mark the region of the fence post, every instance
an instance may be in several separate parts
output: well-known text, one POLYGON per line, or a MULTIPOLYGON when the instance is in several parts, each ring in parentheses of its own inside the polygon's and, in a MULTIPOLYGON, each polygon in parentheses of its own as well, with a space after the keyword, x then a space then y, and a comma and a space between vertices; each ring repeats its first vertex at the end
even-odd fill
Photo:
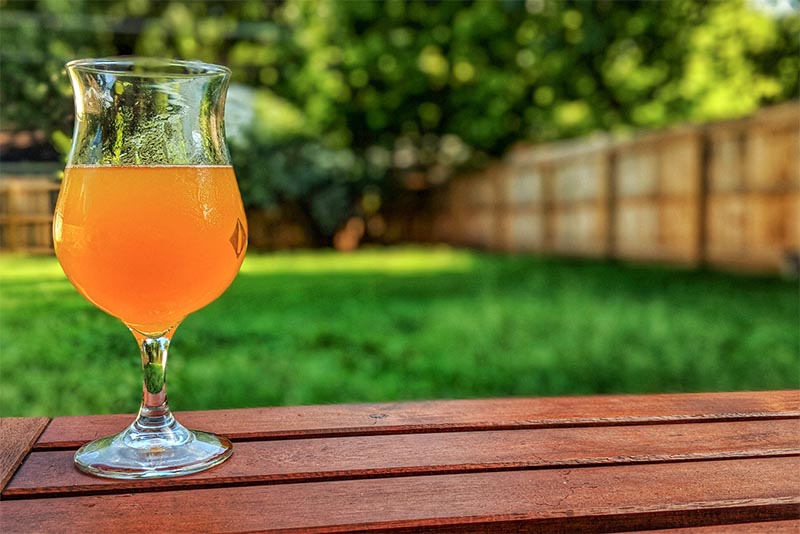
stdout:
POLYGON ((605 156, 607 161, 605 182, 606 188, 606 204, 607 220, 605 240, 606 258, 611 259, 616 257, 616 241, 617 213, 616 205, 617 193, 617 152, 616 143, 610 141, 605 148, 605 156))
POLYGON ((698 213, 698 228, 699 232, 697 242, 697 259, 698 266, 705 268, 708 264, 708 236, 709 230, 708 209, 710 170, 713 146, 708 128, 703 127, 700 129, 699 140, 700 145, 699 150, 700 157, 698 203, 697 207, 698 213))
POLYGON ((554 169, 550 161, 539 163, 539 167, 542 178, 542 201, 541 199, 543 225, 542 248, 542 252, 553 252, 555 245, 555 225, 554 192, 554 169))

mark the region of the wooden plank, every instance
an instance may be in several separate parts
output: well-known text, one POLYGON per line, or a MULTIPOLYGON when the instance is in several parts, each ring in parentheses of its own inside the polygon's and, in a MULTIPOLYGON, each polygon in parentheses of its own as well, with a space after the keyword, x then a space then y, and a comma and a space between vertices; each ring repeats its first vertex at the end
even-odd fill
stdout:
POLYGON ((0 501, 0 527, 7 532, 31 531, 36 532, 123 532, 146 522, 148 528, 181 532, 269 532, 305 529, 310 532, 377 531, 517 532, 521 529, 549 529, 553 531, 613 531, 683 527, 774 520, 797 519, 800 505, 796 477, 786 476, 800 469, 798 457, 684 463, 519 471, 340 481, 128 494, 0 501))
POLYGON ((749 192, 782 191, 796 191, 798 187, 798 177, 800 173, 800 153, 797 149, 800 142, 800 135, 797 121, 787 116, 787 120, 780 126, 772 124, 767 127, 752 125, 748 130, 745 157, 745 184, 749 192))
POLYGON ((699 258, 699 241, 701 234, 700 206, 696 195, 673 196, 618 198, 616 206, 617 210, 613 235, 617 257, 625 259, 640 260, 657 260, 677 264, 695 264, 699 258))
POLYGON ((671 139, 666 139, 660 148, 659 166, 658 173, 660 178, 659 193, 666 197, 679 197, 688 198, 696 202, 699 191, 701 167, 701 137, 698 129, 682 137, 671 139))
POLYGON ((631 197, 654 195, 658 194, 659 182, 659 153, 656 146, 649 143, 638 143, 619 148, 617 152, 617 173, 615 186, 617 197, 622 200, 631 197))
POLYGON ((614 234, 615 250, 617 257, 627 259, 657 258, 661 251, 658 243, 659 231, 659 203, 654 200, 644 202, 640 199, 630 200, 619 196, 617 200, 616 226, 613 230, 614 234))
POLYGON ((608 214, 606 210, 607 205, 604 198, 587 205, 583 202, 574 204, 563 204, 552 209, 550 213, 552 228, 552 250, 560 254, 583 256, 604 256, 609 252, 606 248, 608 229, 608 214))
POLYGON ((290 482, 526 469, 587 466, 792 455, 800 455, 800 441, 797 437, 798 420, 777 420, 716 423, 577 428, 365 436, 236 443, 234 456, 216 469, 186 477, 147 481, 117 481, 84 475, 73 467, 72 451, 44 451, 31 454, 6 489, 4 498, 122 492, 232 485, 285 483, 290 482))
POLYGON ((664 260, 683 264, 694 265, 699 261, 701 228, 700 205, 697 196, 688 196, 675 198, 665 197, 659 200, 659 244, 664 260))
POLYGON ((745 149, 746 133, 744 128, 721 128, 711 126, 708 132, 708 137, 710 144, 708 167, 709 179, 709 192, 713 194, 739 192, 744 190, 745 156, 745 149))
POLYGON ((795 193, 786 193, 781 195, 753 193, 712 195, 708 200, 707 221, 708 228, 707 241, 707 255, 709 262, 713 264, 758 270, 776 271, 783 267, 788 252, 798 250, 798 234, 797 225, 800 212, 798 201, 799 195, 795 193))
POLYGON ((20 464, 31 449, 34 443, 46 426, 49 420, 48 418, 41 417, 37 418, 0 418, 0 491, 3 490, 20 464))
POLYGON ((545 214, 544 210, 534 209, 514 209, 507 212, 504 218, 501 222, 507 229, 507 238, 509 249, 515 251, 540 251, 544 249, 546 228, 545 214))
MULTIPOLYGON (((453 400, 395 403, 307 406, 188 412, 176 414, 180 421, 189 428, 210 429, 236 440, 269 438, 320 437, 344 435, 397 434, 403 433, 613 425, 800 417, 800 390, 783 391, 681 394, 586 396, 547 398, 518 398, 479 400, 453 400)), ((75 448, 88 441, 120 431, 133 421, 133 415, 110 415, 106 416, 55 417, 35 445, 35 449, 75 448)))
POLYGON ((500 202, 509 206, 519 207, 524 206, 530 206, 536 208, 540 208, 543 200, 543 177, 539 168, 533 164, 521 167, 515 167, 509 172, 500 178, 501 183, 500 202))
POLYGON ((605 179, 608 162, 605 153, 594 153, 586 156, 567 160, 555 168, 553 176, 553 200, 558 208, 576 202, 588 202, 593 203, 602 202, 608 193, 605 179))

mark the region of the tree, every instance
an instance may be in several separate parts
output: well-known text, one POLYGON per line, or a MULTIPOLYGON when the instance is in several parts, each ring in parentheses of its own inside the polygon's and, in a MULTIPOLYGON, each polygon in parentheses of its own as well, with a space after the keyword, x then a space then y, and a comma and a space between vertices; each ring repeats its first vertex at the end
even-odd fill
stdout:
POLYGON ((797 97, 800 66, 796 37, 800 28, 800 16, 795 12, 776 17, 757 9, 747 0, 708 2, 684 0, 614 2, 610 0, 582 1, 520 0, 343 2, 331 0, 154 1, 142 0, 0 1, 3 11, 0 119, 5 127, 35 127, 64 132, 70 106, 61 65, 71 57, 118 53, 186 57, 227 64, 233 69, 235 82, 252 88, 243 117, 252 117, 234 139, 241 180, 246 202, 253 207, 291 202, 304 212, 318 236, 327 238, 348 217, 358 211, 362 192, 395 188, 411 170, 432 184, 447 180, 458 166, 481 163, 522 139, 544 141, 586 134, 591 131, 662 127, 675 123, 742 116, 764 104, 797 97), (300 201, 303 193, 315 200, 300 201))

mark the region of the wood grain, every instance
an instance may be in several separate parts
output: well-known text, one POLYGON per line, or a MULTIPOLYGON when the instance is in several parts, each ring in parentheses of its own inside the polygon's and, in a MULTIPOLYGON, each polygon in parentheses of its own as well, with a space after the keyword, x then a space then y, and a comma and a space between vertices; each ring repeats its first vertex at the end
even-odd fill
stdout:
POLYGON ((128 492, 220 486, 264 484, 362 478, 371 478, 522 469, 586 466, 774 456, 800 455, 800 444, 796 435, 798 420, 573 428, 367 436, 246 442, 236 443, 234 457, 217 468, 186 477, 145 481, 122 481, 99 478, 80 473, 73 465, 72 451, 40 451, 31 454, 4 492, 4 498, 128 492))
POLYGON ((46 426, 50 419, 42 417, 40 418, 0 418, 0 492, 4 489, 18 467, 31 449, 34 443, 46 426))
POLYGON ((306 530, 310 532, 387 531, 508 532, 539 528, 557 532, 610 531, 684 527, 798 518, 800 503, 795 478, 786 475, 800 470, 799 458, 740 459, 739 460, 501 472, 339 481, 233 488, 200 489, 149 493, 0 501, 0 526, 4 532, 123 532, 143 523, 150 530, 181 532, 266 532, 306 530))
POLYGON ((776 521, 752 523, 729 524, 723 525, 696 527, 689 527, 677 529, 639 531, 639 534, 762 534, 766 533, 775 534, 797 534, 800 530, 800 520, 787 520, 783 521, 776 521))
MULTIPOLYGON (((349 435, 399 434, 406 433, 619 425, 709 421, 732 421, 754 419, 776 419, 800 416, 800 391, 784 391, 722 393, 596 396, 588 397, 522 398, 312 406, 261 408, 178 413, 177 417, 185 426, 220 433, 234 440, 271 439, 290 439, 300 437, 324 437, 349 435)), ((75 448, 88 441, 121 431, 133 420, 133 415, 110 415, 104 416, 54 418, 35 445, 35 450, 75 448)))

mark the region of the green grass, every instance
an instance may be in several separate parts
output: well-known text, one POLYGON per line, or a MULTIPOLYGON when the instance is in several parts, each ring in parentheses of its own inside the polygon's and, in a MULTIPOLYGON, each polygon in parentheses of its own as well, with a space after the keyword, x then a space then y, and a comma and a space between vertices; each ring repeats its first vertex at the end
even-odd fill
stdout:
MULTIPOLYGON (((316 403, 528 395, 735 390, 790 388, 798 387, 799 308, 797 283, 770 278, 519 256, 507 257, 441 248, 372 249, 346 255, 326 251, 248 256, 239 277, 221 299, 184 320, 173 341, 168 376, 172 409, 180 410, 316 403)), ((54 257, 0 257, 0 416, 61 415, 136 411, 141 391, 138 354, 132 337, 121 323, 90 306, 66 281, 54 257)))

